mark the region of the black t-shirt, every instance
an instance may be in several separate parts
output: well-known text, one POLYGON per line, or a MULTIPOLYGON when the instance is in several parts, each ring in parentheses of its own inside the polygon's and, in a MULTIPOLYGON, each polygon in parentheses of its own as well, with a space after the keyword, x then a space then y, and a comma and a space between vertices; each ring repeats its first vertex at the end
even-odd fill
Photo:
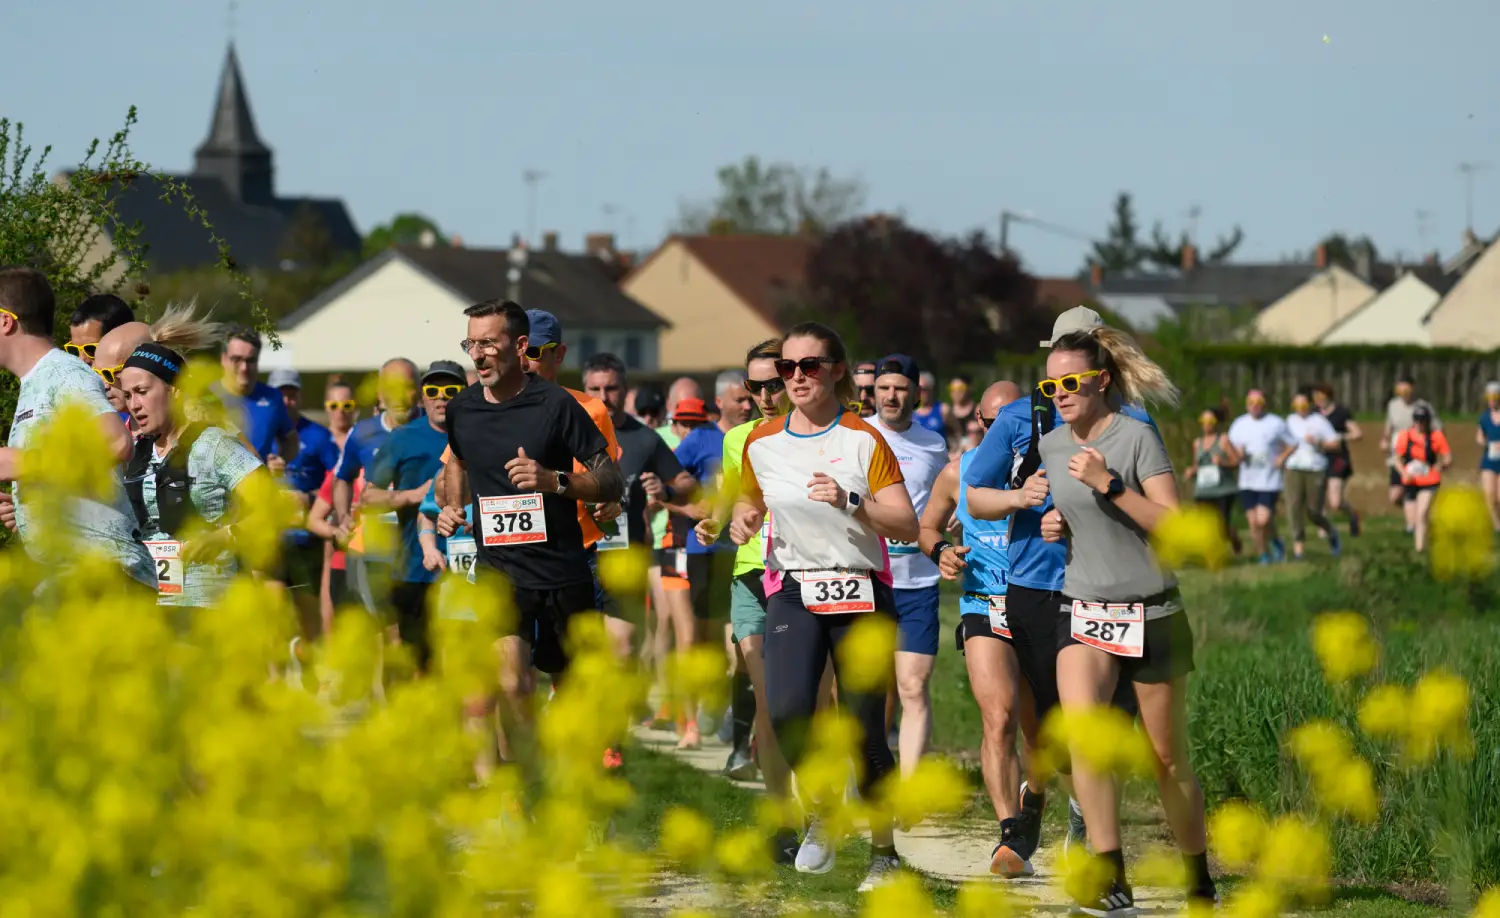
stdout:
MULTIPOLYGON (((1324 416, 1338 435, 1346 435, 1351 415, 1347 407, 1341 404, 1336 404, 1331 411, 1326 412, 1324 416)), ((1349 447, 1346 441, 1341 441, 1339 448, 1333 455, 1347 463, 1350 459, 1349 447)))
POLYGON ((629 519, 630 541, 635 544, 651 544, 651 533, 645 514, 647 498, 639 479, 643 472, 652 472, 667 486, 685 470, 672 450, 657 432, 632 417, 626 416, 625 420, 615 420, 615 431, 622 453, 619 463, 626 486, 625 514, 629 519))
POLYGON ((544 591, 593 581, 577 518, 578 502, 553 494, 523 494, 513 486, 505 466, 524 449, 527 456, 550 470, 568 472, 576 459, 582 463, 608 450, 608 444, 583 407, 563 388, 530 374, 519 394, 499 404, 488 401, 480 384, 470 385, 450 401, 446 410, 449 442, 455 457, 464 462, 471 491, 470 519, 476 522, 477 563, 504 572, 516 587, 544 591))

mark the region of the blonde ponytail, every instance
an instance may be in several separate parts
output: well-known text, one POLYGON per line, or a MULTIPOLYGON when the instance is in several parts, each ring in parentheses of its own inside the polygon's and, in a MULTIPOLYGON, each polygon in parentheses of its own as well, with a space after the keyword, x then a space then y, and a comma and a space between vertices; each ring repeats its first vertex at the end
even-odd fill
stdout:
POLYGON ((1054 343, 1052 350, 1082 353, 1092 368, 1109 372, 1115 391, 1125 403, 1143 404, 1148 402, 1161 405, 1176 406, 1180 399, 1180 392, 1159 365, 1150 359, 1129 335, 1116 329, 1100 326, 1086 330, 1070 333, 1054 343))
POLYGON ((195 318, 196 300, 185 304, 172 304, 167 307, 160 319, 151 325, 152 341, 180 352, 200 350, 210 347, 223 339, 225 327, 220 323, 210 321, 208 315, 201 319, 195 318))

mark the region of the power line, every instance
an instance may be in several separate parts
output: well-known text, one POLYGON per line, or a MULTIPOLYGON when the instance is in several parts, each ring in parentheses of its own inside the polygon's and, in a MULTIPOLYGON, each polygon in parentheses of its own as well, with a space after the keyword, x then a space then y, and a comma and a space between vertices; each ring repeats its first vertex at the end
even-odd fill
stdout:
POLYGON ((1092 245, 1095 240, 1090 234, 1064 226, 1039 219, 1029 213, 1019 213, 1002 210, 1000 222, 1000 248, 1003 253, 1009 253, 1009 227, 1011 223, 1025 224, 1057 236, 1092 245))

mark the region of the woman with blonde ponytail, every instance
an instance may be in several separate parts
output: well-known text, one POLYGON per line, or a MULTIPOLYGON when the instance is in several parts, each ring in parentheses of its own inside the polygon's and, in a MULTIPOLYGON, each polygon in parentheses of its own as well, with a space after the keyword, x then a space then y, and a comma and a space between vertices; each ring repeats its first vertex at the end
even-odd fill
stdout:
MULTIPOLYGON (((1142 403, 1175 404, 1180 394, 1163 371, 1124 333, 1101 326, 1068 334, 1053 342, 1040 394, 1052 399, 1062 422, 1041 438, 1039 448, 1054 509, 1042 517, 1042 537, 1049 541, 1070 540, 1057 626, 1057 687, 1063 711, 1081 711, 1110 704, 1122 681, 1132 686, 1141 721, 1155 751, 1157 780, 1167 818, 1188 866, 1189 900, 1210 904, 1217 896, 1207 865, 1203 796, 1188 758, 1186 676, 1193 670, 1192 635, 1174 575, 1160 567, 1150 544, 1150 531, 1178 507, 1179 498, 1173 468, 1157 431, 1122 411, 1123 406, 1142 403)), ((1121 854, 1117 787, 1111 775, 1090 769, 1088 757, 1076 749, 1072 759, 1073 782, 1094 851, 1112 865, 1112 883, 1096 900, 1078 903, 1085 913, 1106 918, 1136 913, 1121 854)))

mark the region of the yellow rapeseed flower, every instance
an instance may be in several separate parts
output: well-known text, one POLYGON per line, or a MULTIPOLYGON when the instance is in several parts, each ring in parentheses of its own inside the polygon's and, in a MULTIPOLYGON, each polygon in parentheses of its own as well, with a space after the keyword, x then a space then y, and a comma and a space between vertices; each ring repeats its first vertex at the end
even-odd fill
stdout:
POLYGON ((1194 504, 1173 511, 1162 518, 1152 532, 1152 543, 1158 559, 1164 567, 1174 570, 1195 566, 1216 570, 1222 568, 1232 560, 1233 550, 1224 532, 1222 521, 1217 513, 1204 505, 1194 504))
POLYGON ((894 676, 894 656, 897 645, 897 629, 894 621, 882 615, 871 614, 860 617, 851 628, 837 649, 837 660, 840 680, 850 691, 865 692, 884 692, 894 676))
POLYGON ((1344 762, 1335 770, 1314 776, 1315 788, 1321 805, 1330 812, 1346 815, 1359 822, 1369 824, 1374 823, 1379 813, 1379 798, 1376 788, 1373 768, 1366 759, 1355 757, 1344 762))
POLYGON ((909 776, 894 772, 884 780, 880 793, 882 803, 890 809, 899 825, 914 826, 931 816, 952 815, 960 811, 967 801, 970 791, 963 774, 947 760, 934 757, 923 757, 909 776))
POLYGON ((1258 809, 1244 802, 1232 801, 1216 809, 1209 820, 1208 829, 1209 839, 1214 853, 1228 870, 1243 871, 1253 866, 1259 857, 1269 828, 1265 819, 1258 809))
POLYGON ((1048 763, 1061 763, 1069 753, 1092 771, 1120 776, 1133 775, 1145 777, 1155 774, 1157 759, 1149 739, 1128 715, 1111 705, 1097 705, 1084 708, 1054 707, 1043 724, 1041 745, 1048 751, 1044 757, 1048 763))
POLYGON ((1462 678, 1443 670, 1437 670, 1423 675, 1413 688, 1411 695, 1411 710, 1407 746, 1408 755, 1417 763, 1428 761, 1441 749, 1448 748, 1462 755, 1472 753, 1472 741, 1468 726, 1469 688, 1462 678))
POLYGON ((1488 575, 1495 565, 1492 547, 1494 535, 1486 501, 1479 490, 1468 484, 1441 488, 1433 504, 1429 523, 1431 563, 1434 575, 1441 579, 1477 579, 1488 575))
POLYGON ((1379 646, 1372 635, 1367 618, 1356 611, 1323 613, 1316 618, 1313 625, 1313 639, 1314 649, 1328 681, 1335 684, 1345 683, 1364 676, 1374 668, 1379 658, 1379 646))
POLYGON ((732 830, 721 835, 714 849, 715 857, 723 873, 740 880, 772 874, 774 867, 765 836, 758 827, 752 826, 732 830))
POLYGON ((1138 858, 1133 865, 1133 875, 1135 883, 1141 886, 1161 888, 1184 891, 1189 887, 1189 877, 1186 865, 1180 853, 1162 846, 1153 846, 1138 858))
POLYGON ((1263 882, 1252 882, 1241 887, 1232 894, 1226 904, 1227 912, 1234 918, 1276 918, 1281 912, 1284 902, 1283 897, 1273 885, 1263 882))
POLYGON ((1267 833, 1257 872, 1258 878, 1289 895, 1304 901, 1314 901, 1326 893, 1331 872, 1332 854, 1326 833, 1314 824, 1296 816, 1282 816, 1272 825, 1267 833))
POLYGON ((601 584, 608 593, 615 596, 639 596, 645 593, 649 570, 653 562, 650 550, 644 546, 632 545, 625 549, 599 553, 598 564, 601 584))
POLYGON ((712 855, 714 848, 714 829, 708 819, 698 812, 681 806, 674 806, 666 811, 661 820, 658 846, 663 855, 687 868, 701 869, 712 855))
POLYGON ((960 887, 956 899, 956 911, 959 918, 1010 918, 1018 912, 1018 905, 1014 897, 1001 885, 984 880, 971 880, 960 887))
POLYGON ((1058 877, 1063 893, 1079 902, 1093 902, 1108 889, 1114 878, 1114 866, 1109 862, 1088 851, 1082 845, 1075 845, 1064 849, 1058 861, 1058 877))
POLYGON ((723 647, 710 644, 698 644, 683 652, 675 653, 668 659, 666 667, 666 687, 669 699, 676 702, 686 699, 699 699, 711 706, 719 704, 727 690, 727 674, 723 647))
POLYGON ((1395 685, 1380 685, 1372 689, 1360 704, 1357 716, 1360 729, 1369 737, 1379 739, 1396 739, 1406 735, 1410 726, 1412 703, 1410 695, 1403 687, 1395 685))
POLYGON ((936 915, 935 909, 920 880, 910 873, 903 871, 863 897, 860 915, 864 918, 929 918, 936 915))
POLYGON ((1472 918, 1500 918, 1500 885, 1488 889, 1480 897, 1472 913, 1472 918))

